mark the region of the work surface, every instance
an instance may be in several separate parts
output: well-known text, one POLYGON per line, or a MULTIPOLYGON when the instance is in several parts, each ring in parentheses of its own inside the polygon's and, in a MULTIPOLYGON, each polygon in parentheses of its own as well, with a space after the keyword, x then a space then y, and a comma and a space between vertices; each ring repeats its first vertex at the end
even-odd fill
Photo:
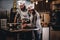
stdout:
POLYGON ((7 30, 11 32, 15 32, 26 31, 36 31, 40 29, 38 28, 34 29, 25 29, 13 30, 7 30))

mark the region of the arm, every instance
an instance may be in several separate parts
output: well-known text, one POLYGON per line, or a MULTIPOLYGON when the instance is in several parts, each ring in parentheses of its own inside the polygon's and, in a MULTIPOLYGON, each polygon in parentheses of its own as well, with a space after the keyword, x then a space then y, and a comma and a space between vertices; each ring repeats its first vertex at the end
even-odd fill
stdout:
MULTIPOLYGON (((14 23, 18 22, 17 21, 18 16, 19 18, 19 14, 17 13, 14 18, 14 23)), ((16 25, 15 23, 14 25, 16 25)))
MULTIPOLYGON (((16 16, 16 14, 14 18, 14 23, 17 23, 16 22, 16 18, 17 20, 16 16)), ((14 26, 17 25, 15 24, 14 24, 14 26)))
POLYGON ((14 19, 14 23, 16 23, 16 16, 14 19))
POLYGON ((40 18, 40 16, 38 12, 36 12, 37 16, 36 27, 40 29, 38 32, 39 34, 42 33, 42 28, 40 18))

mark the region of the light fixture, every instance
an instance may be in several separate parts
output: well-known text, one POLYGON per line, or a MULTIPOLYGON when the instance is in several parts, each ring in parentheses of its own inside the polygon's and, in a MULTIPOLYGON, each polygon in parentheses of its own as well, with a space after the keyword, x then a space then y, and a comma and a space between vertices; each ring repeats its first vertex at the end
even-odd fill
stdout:
POLYGON ((46 0, 46 3, 48 3, 48 0, 46 0))
POLYGON ((38 1, 35 2, 37 6, 38 2, 38 1))

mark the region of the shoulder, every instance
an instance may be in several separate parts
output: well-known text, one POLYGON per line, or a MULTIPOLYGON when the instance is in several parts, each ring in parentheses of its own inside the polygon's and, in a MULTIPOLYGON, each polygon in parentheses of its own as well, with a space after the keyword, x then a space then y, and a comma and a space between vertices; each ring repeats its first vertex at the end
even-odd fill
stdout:
POLYGON ((19 12, 19 9, 17 9, 17 12, 19 12))

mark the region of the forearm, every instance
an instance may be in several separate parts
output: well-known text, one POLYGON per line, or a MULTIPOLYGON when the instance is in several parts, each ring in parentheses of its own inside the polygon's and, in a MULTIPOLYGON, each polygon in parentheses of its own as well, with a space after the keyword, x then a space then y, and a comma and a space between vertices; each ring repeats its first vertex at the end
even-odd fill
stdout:
MULTIPOLYGON (((14 23, 17 23, 16 22, 16 16, 14 19, 14 23)), ((16 24, 13 25, 15 26, 16 24)))
POLYGON ((31 24, 27 24, 27 26, 31 27, 33 25, 31 24))
POLYGON ((16 23, 16 16, 14 19, 14 23, 16 23))

